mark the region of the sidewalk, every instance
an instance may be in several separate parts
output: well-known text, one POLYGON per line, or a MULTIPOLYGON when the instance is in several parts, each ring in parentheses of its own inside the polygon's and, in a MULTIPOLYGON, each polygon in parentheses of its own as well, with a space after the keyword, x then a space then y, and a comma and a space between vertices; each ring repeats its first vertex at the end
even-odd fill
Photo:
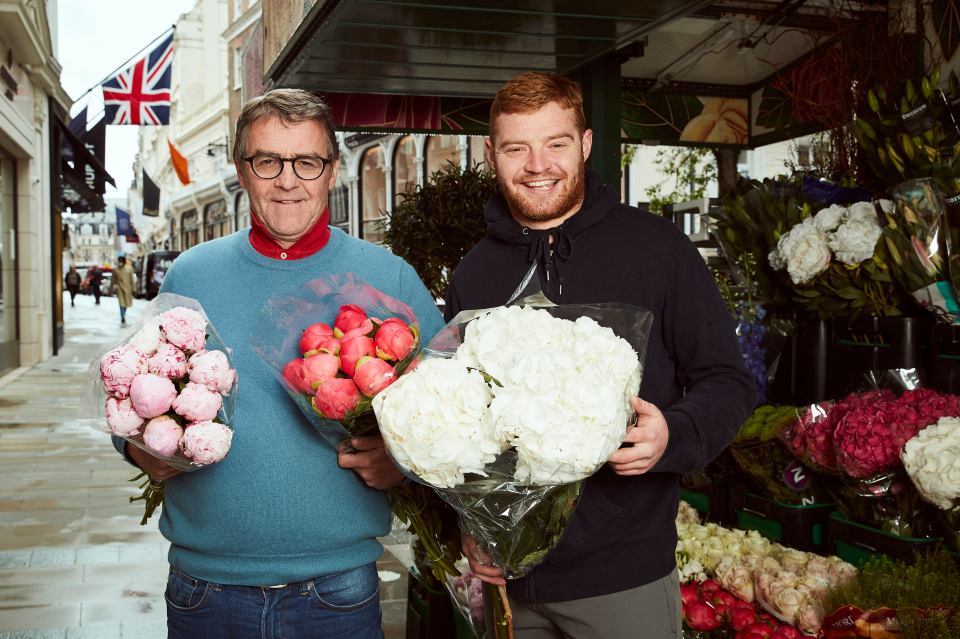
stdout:
MULTIPOLYGON (((104 297, 97 307, 92 296, 79 295, 74 309, 65 295, 65 346, 57 356, 27 370, 19 370, 0 379, 0 639, 162 639, 166 638, 164 592, 167 572, 166 553, 168 545, 157 530, 158 513, 145 527, 139 525, 143 505, 128 503, 127 498, 140 492, 129 480, 137 473, 115 451, 108 437, 81 423, 85 372, 93 357, 121 332, 116 298, 104 297)), ((407 570, 411 558, 406 533, 397 529, 382 541, 387 549, 379 562, 384 628, 387 639, 402 639, 405 635, 407 570)), ((135 321, 146 302, 139 299, 128 313, 128 322, 135 321)))

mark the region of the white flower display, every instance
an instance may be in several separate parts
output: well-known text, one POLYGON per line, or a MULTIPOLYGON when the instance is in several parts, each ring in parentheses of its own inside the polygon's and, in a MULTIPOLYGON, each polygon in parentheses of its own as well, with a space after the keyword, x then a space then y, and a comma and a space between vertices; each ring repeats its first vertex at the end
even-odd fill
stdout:
POLYGON ((928 426, 907 442, 901 455, 905 469, 922 497, 927 501, 941 509, 948 510, 957 506, 956 501, 960 496, 960 464, 956 463, 960 456, 960 417, 943 417, 934 425, 928 426))
POLYGON ((859 202, 850 206, 844 221, 830 238, 829 243, 830 247, 835 253, 837 259, 844 264, 855 265, 872 257, 877 242, 882 234, 875 210, 872 204, 865 202, 859 202))
POLYGON ((784 262, 792 281, 796 284, 804 284, 828 268, 831 258, 831 254, 826 234, 811 223, 802 223, 796 225, 787 233, 780 237, 776 251, 784 262))
POLYGON ((483 469, 501 450, 501 444, 494 436, 488 408, 492 397, 490 389, 479 372, 468 369, 460 363, 449 359, 430 359, 420 363, 414 371, 400 377, 395 383, 374 397, 373 406, 383 436, 396 462, 424 481, 436 487, 450 487, 464 483, 464 473, 483 474, 483 469))
POLYGON ((850 564, 836 557, 826 557, 785 547, 771 542, 754 531, 728 529, 715 524, 700 525, 677 518, 678 541, 676 553, 678 568, 682 574, 701 574, 714 577, 721 586, 743 600, 750 602, 756 601, 769 612, 784 622, 796 624, 805 632, 816 634, 820 629, 824 612, 819 602, 824 592, 846 582, 855 575, 856 569, 850 564))
POLYGON ((818 229, 826 233, 836 230, 841 223, 846 209, 838 204, 834 204, 826 208, 820 210, 814 217, 814 223, 818 229))
MULTIPOLYGON (((882 232, 873 203, 867 202, 858 202, 846 207, 834 204, 817 212, 815 216, 806 218, 780 237, 776 248, 768 254, 768 261, 774 270, 787 270, 794 284, 804 284, 826 270, 833 259, 850 266, 854 266, 872 258, 882 232)), ((880 206, 886 211, 894 205, 889 200, 879 200, 880 206)))
POLYGON ((642 372, 638 357, 630 344, 590 318, 582 317, 575 321, 556 318, 545 310, 519 306, 496 308, 467 324, 464 341, 451 360, 427 360, 377 396, 373 405, 389 449, 399 464, 435 487, 451 487, 463 482, 464 473, 477 473, 500 452, 512 447, 518 455, 513 480, 522 485, 551 485, 569 483, 588 477, 615 452, 624 438, 632 410, 628 401, 638 390, 642 372), (438 451, 462 447, 453 456, 438 458, 438 451), (464 401, 469 403, 469 413, 459 412, 464 401), (470 394, 466 398, 459 385, 469 386, 470 394), (486 385, 478 370, 493 379, 486 385))

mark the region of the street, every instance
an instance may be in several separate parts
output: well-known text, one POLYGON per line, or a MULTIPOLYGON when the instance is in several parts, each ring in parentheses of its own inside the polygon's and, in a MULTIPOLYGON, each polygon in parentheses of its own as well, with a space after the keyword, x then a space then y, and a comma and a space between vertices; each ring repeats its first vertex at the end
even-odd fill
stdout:
MULTIPOLYGON (((143 505, 127 501, 140 490, 128 480, 138 474, 114 449, 108 436, 82 422, 87 367, 100 351, 122 335, 116 297, 103 297, 98 307, 91 295, 77 295, 75 309, 64 295, 65 344, 59 354, 31 368, 17 370, 0 379, 0 617, 0 639, 161 639, 166 636, 164 592, 167 572, 166 543, 157 529, 159 511, 146 526, 139 525, 143 505)), ((407 533, 397 529, 382 541, 387 550, 379 562, 384 628, 387 639, 404 637, 409 546, 407 533)), ((138 299, 127 315, 128 327, 134 325, 147 302, 138 299)))

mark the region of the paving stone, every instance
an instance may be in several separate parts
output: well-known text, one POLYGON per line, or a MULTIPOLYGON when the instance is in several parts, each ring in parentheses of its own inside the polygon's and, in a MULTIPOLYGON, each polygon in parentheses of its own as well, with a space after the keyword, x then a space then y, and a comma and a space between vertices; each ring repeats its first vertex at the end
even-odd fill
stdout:
POLYGON ((32 553, 30 550, 14 550, 12 551, 4 551, 0 552, 0 569, 17 568, 25 568, 29 566, 32 553))
POLYGON ((65 629, 42 629, 40 630, 19 630, 7 632, 0 632, 0 639, 65 639, 65 629))
POLYGON ((66 639, 120 639, 121 635, 121 626, 119 622, 109 622, 78 627, 66 628, 66 639))
POLYGON ((76 549, 35 549, 32 554, 30 563, 30 567, 61 566, 74 565, 76 562, 76 549))

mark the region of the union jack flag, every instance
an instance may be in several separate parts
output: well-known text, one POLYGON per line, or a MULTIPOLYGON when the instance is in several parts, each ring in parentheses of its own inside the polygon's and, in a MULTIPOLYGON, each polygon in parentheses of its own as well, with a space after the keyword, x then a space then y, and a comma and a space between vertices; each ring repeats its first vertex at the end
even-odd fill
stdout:
POLYGON ((173 31, 142 56, 107 80, 101 85, 105 109, 105 123, 115 125, 165 125, 169 123, 171 96, 171 76, 173 49, 173 31))

